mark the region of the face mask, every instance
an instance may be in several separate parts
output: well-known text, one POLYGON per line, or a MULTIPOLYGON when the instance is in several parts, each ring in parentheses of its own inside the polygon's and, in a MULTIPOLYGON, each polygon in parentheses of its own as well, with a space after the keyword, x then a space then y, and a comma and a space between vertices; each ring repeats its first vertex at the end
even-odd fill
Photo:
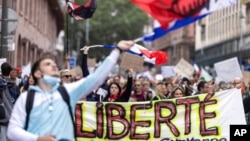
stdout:
POLYGON ((52 76, 48 75, 43 75, 43 81, 48 84, 52 86, 53 86, 59 83, 60 81, 61 80, 57 77, 52 76))

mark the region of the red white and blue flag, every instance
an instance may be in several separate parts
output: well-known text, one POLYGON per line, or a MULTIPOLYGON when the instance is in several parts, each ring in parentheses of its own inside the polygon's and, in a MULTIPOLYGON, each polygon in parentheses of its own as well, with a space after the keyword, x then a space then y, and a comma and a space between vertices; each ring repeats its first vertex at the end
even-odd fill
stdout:
POLYGON ((163 36, 171 31, 176 29, 187 25, 203 18, 207 15, 213 12, 236 4, 238 0, 131 0, 131 2, 138 6, 140 8, 144 11, 149 14, 156 20, 160 23, 160 27, 159 25, 155 27, 154 32, 154 33, 141 37, 141 40, 148 41, 152 41, 163 36))
MULTIPOLYGON (((138 55, 144 57, 144 61, 147 62, 157 65, 160 65, 165 64, 168 60, 168 54, 167 56, 166 52, 160 51, 151 51, 144 47, 138 44, 136 44, 128 50, 126 51, 132 54, 138 55)), ((101 47, 114 49, 117 46, 111 45, 100 45, 101 47)))
POLYGON ((96 2, 95 0, 86 0, 88 1, 84 4, 79 4, 75 3, 71 0, 66 0, 66 4, 67 4, 66 8, 66 12, 72 17, 77 20, 87 19, 92 17, 97 7, 96 2))

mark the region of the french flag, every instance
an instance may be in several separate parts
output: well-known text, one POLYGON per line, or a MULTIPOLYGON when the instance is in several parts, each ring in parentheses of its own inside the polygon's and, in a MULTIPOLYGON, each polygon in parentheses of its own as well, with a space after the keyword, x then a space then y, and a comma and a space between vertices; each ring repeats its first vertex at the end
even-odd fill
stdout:
MULTIPOLYGON (((138 44, 136 44, 128 50, 126 51, 133 54, 138 55, 143 57, 145 62, 148 62, 156 65, 160 65, 165 64, 168 60, 168 56, 166 52, 160 51, 151 51, 144 47, 138 44)), ((111 45, 105 45, 102 47, 107 48, 115 48, 115 46, 111 45)))
POLYGON ((180 1, 172 0, 131 0, 132 4, 133 3, 150 15, 156 20, 159 22, 159 25, 155 25, 154 31, 155 32, 144 36, 138 39, 141 41, 152 41, 161 37, 174 30, 187 25, 201 19, 215 11, 237 4, 237 0, 178 0, 180 1))
POLYGON ((196 21, 200 20, 209 14, 205 14, 207 15, 203 15, 191 18, 188 18, 176 21, 173 26, 169 27, 171 28, 163 29, 160 24, 156 19, 154 22, 154 32, 150 34, 144 36, 139 39, 142 40, 146 42, 150 42, 155 40, 167 34, 172 31, 182 27, 190 24, 196 21))

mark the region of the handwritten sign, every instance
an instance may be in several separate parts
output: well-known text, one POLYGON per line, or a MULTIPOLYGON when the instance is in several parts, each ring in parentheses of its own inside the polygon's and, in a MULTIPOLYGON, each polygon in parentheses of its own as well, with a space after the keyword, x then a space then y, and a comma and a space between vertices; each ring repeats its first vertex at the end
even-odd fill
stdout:
POLYGON ((141 72, 143 69, 143 65, 144 61, 143 57, 142 57, 135 55, 134 55, 130 53, 124 52, 121 59, 120 67, 124 69, 128 69, 132 68, 133 70, 137 72, 141 72))
POLYGON ((215 63, 214 67, 216 71, 218 78, 223 81, 227 82, 231 82, 237 77, 238 77, 242 78, 242 74, 239 63, 238 64, 238 60, 235 56, 234 58, 229 59, 216 63, 215 63))
POLYGON ((242 99, 240 90, 236 89, 231 89, 231 90, 219 92, 214 94, 204 94, 176 99, 171 99, 156 101, 134 102, 120 102, 122 103, 114 102, 79 102, 76 106, 75 122, 76 126, 76 134, 77 140, 99 140, 97 141, 106 140, 137 141, 149 141, 147 140, 156 141, 204 141, 229 141, 230 133, 229 127, 233 124, 246 124, 244 112, 242 105, 242 99))
POLYGON ((174 68, 174 69, 176 73, 181 75, 183 77, 191 78, 194 72, 194 67, 192 65, 182 58, 174 68))

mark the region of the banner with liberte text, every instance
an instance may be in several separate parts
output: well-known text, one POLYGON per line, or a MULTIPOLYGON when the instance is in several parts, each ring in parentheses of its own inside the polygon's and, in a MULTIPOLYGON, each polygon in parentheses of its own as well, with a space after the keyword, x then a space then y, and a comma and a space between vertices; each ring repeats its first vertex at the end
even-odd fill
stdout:
POLYGON ((136 102, 113 103, 87 102, 78 102, 75 115, 77 140, 80 141, 92 141, 94 140, 99 141, 108 140, 131 141, 145 140, 154 141, 229 141, 230 125, 242 125, 246 124, 245 119, 241 93, 240 90, 233 89, 213 94, 205 94, 194 96, 158 101, 136 102))

